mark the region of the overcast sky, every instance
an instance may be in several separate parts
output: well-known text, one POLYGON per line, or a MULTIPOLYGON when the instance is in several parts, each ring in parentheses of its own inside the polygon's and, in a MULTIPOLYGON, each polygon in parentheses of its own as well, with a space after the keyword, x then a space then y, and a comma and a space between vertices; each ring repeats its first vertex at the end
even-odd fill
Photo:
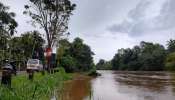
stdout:
MULTIPOLYGON (((95 54, 94 58, 95 62, 102 58, 106 60, 112 59, 118 48, 124 48, 133 47, 134 45, 138 45, 140 41, 146 41, 163 44, 165 47, 168 39, 175 39, 175 0, 71 0, 78 5, 77 6, 73 16, 71 18, 69 26, 69 32, 71 33, 70 40, 76 37, 81 37, 84 41, 87 44, 91 47, 95 54)), ((26 22, 29 21, 29 17, 24 16, 22 13, 24 9, 24 4, 26 4, 28 0, 0 0, 6 5, 10 6, 11 10, 17 14, 16 19, 18 21, 19 25, 17 29, 18 34, 36 29, 26 22)))

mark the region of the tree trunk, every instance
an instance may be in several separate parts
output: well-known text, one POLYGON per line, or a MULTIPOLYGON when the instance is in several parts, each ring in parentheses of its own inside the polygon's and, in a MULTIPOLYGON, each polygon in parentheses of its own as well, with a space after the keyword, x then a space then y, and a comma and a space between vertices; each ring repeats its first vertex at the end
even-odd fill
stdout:
MULTIPOLYGON (((51 56, 47 58, 47 68, 49 69, 47 69, 49 73, 51 73, 52 67, 50 61, 51 63, 51 56)), ((51 48, 51 46, 49 42, 48 44, 48 48, 51 48)))

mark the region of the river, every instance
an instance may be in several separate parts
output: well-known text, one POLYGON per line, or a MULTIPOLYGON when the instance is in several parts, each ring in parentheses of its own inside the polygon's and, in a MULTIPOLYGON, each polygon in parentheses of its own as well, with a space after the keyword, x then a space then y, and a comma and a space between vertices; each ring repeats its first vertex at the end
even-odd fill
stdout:
POLYGON ((71 81, 65 84, 65 91, 64 91, 62 96, 62 100, 175 100, 175 75, 174 73, 166 72, 144 72, 124 71, 97 71, 102 75, 95 78, 84 77, 80 75, 71 81))

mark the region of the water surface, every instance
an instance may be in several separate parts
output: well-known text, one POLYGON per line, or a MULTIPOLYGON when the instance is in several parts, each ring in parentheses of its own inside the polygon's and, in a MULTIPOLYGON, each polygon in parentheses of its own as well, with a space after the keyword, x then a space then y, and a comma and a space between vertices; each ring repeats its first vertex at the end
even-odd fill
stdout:
POLYGON ((67 88, 65 94, 64 92, 64 97, 68 97, 61 100, 175 100, 175 75, 174 73, 166 72, 136 72, 132 71, 128 72, 127 71, 123 72, 117 71, 97 71, 102 74, 96 78, 93 79, 81 77, 78 77, 69 83, 66 87, 67 88))

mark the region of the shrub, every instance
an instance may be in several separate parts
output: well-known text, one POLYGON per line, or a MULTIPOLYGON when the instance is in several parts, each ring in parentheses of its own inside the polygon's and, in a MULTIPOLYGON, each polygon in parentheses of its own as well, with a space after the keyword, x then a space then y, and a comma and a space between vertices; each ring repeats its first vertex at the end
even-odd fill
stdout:
POLYGON ((88 73, 89 76, 99 76, 101 74, 97 73, 97 72, 95 68, 92 68, 88 73))

